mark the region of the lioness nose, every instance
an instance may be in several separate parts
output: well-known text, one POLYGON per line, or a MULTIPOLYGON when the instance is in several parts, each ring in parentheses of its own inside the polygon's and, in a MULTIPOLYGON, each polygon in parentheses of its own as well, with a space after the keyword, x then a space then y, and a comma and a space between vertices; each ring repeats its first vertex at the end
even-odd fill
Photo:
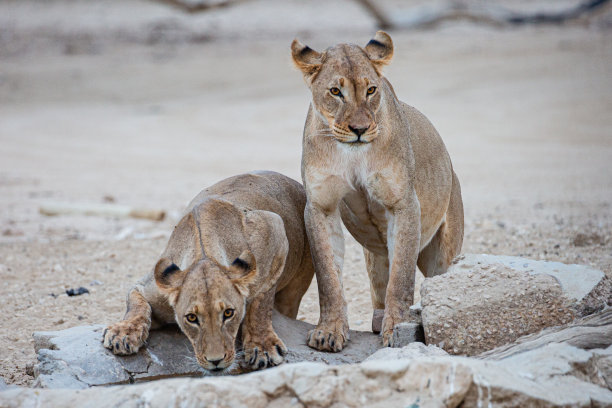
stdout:
POLYGON ((361 128, 357 128, 350 126, 348 126, 350 130, 358 136, 360 136, 366 132, 368 128, 369 127, 361 128))
POLYGON ((207 361, 213 365, 215 366, 219 366, 218 365, 223 359, 223 358, 212 360, 207 358, 207 361))

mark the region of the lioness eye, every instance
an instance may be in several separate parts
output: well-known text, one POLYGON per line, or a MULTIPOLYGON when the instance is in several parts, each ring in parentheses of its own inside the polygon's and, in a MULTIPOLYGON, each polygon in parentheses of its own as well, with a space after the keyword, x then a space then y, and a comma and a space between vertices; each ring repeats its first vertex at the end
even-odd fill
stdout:
POLYGON ((376 90, 376 87, 373 86, 368 88, 367 93, 368 95, 372 95, 376 90))
POLYGON ((224 320, 226 320, 232 317, 233 317, 234 313, 234 309, 226 309, 223 314, 224 320))
POLYGON ((330 93, 333 95, 337 96, 341 95, 341 93, 340 89, 336 87, 332 87, 330 90, 330 93))
POLYGON ((186 315, 186 317, 187 321, 193 323, 197 323, 198 319, 196 315, 192 313, 190 313, 186 315))

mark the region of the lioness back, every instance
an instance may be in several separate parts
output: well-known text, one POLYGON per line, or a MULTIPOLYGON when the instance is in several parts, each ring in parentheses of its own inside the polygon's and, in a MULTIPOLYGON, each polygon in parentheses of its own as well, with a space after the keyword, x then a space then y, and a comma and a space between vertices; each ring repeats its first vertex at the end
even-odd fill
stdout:
MULTIPOLYGON (((216 197, 229 201, 246 210, 260 210, 269 211, 277 214, 282 218, 286 231, 290 247, 285 266, 285 271, 296 271, 310 262, 310 251, 303 219, 306 197, 304 189, 300 183, 279 173, 271 171, 257 171, 227 178, 205 189, 194 198, 187 207, 186 212, 190 211, 205 200, 216 197)), ((277 286, 277 291, 281 291, 295 275, 283 273, 277 286)))

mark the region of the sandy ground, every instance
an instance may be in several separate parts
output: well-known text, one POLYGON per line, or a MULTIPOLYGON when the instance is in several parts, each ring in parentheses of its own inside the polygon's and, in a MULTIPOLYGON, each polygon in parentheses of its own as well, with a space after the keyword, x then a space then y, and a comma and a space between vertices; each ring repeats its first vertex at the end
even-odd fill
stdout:
MULTIPOLYGON (((228 38, 211 41, 144 44, 118 41, 88 49, 10 49, 1 56, 0 72, 0 375, 9 384, 32 385, 26 366, 36 361, 31 338, 32 331, 64 329, 76 325, 110 323, 123 317, 125 291, 155 263, 183 206, 201 189, 225 177, 255 169, 276 170, 299 180, 302 127, 310 97, 299 74, 291 67, 288 46, 296 32, 284 31, 260 38, 228 38), (97 203, 106 201, 168 210, 169 217, 163 222, 105 217, 67 216, 45 217, 37 209, 46 201, 97 203), (85 286, 91 294, 68 298, 65 289, 85 286)), ((466 221, 464 252, 483 252, 593 265, 612 275, 612 30, 583 27, 491 30, 458 24, 427 32, 393 32, 397 56, 386 72, 400 98, 424 112, 437 127, 445 141, 462 184, 466 221)), ((371 313, 369 286, 360 248, 348 235, 344 279, 352 329, 369 330, 371 313)), ((366 44, 373 31, 371 21, 350 32, 305 33, 308 44, 319 49, 341 39, 366 44)), ((299 318, 312 322, 318 320, 318 300, 314 283, 303 302, 299 318)))

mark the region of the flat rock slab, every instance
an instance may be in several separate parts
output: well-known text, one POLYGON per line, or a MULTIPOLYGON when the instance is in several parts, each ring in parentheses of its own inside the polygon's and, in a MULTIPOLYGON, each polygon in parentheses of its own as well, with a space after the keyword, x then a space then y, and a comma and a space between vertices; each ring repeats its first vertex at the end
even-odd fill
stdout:
POLYGON ((426 279, 421 290, 422 320, 427 344, 435 344, 452 354, 475 355, 512 342, 521 336, 536 332, 547 327, 563 325, 590 311, 602 309, 610 302, 610 282, 601 271, 578 265, 567 265, 555 262, 536 261, 517 257, 468 254, 458 258, 445 274, 426 279))
POLYGON ((35 347, 39 363, 34 366, 35 386, 46 388, 86 388, 93 386, 130 383, 136 381, 157 379, 174 376, 200 376, 204 373, 195 360, 191 346, 186 337, 175 327, 152 331, 147 346, 140 349, 138 353, 130 356, 116 356, 102 346, 101 339, 105 325, 75 327, 60 331, 34 333, 35 347))
MULTIPOLYGON (((102 346, 103 325, 76 327, 60 331, 34 333, 35 345, 39 362, 35 367, 36 386, 44 388, 87 388, 93 386, 121 384, 181 376, 203 376, 204 372, 196 361, 192 348, 187 338, 174 326, 158 330, 152 330, 146 347, 141 348, 138 353, 130 356, 116 356, 102 346)), ((275 312, 273 318, 273 323, 278 335, 282 338, 289 350, 285 360, 287 364, 304 361, 321 362, 334 365, 356 363, 362 361, 382 346, 380 337, 372 333, 351 331, 349 343, 342 352, 336 353, 319 352, 306 346, 305 341, 308 331, 315 327, 311 324, 291 319, 275 312)))
POLYGON ((275 311, 273 315, 273 325, 277 333, 285 343, 289 351, 284 362, 291 363, 306 361, 315 362, 322 362, 333 365, 358 363, 362 361, 382 347, 382 341, 381 337, 371 332, 357 331, 349 330, 350 340, 342 351, 335 353, 318 351, 311 348, 306 345, 306 338, 309 331, 314 329, 314 325, 289 318, 275 311))

